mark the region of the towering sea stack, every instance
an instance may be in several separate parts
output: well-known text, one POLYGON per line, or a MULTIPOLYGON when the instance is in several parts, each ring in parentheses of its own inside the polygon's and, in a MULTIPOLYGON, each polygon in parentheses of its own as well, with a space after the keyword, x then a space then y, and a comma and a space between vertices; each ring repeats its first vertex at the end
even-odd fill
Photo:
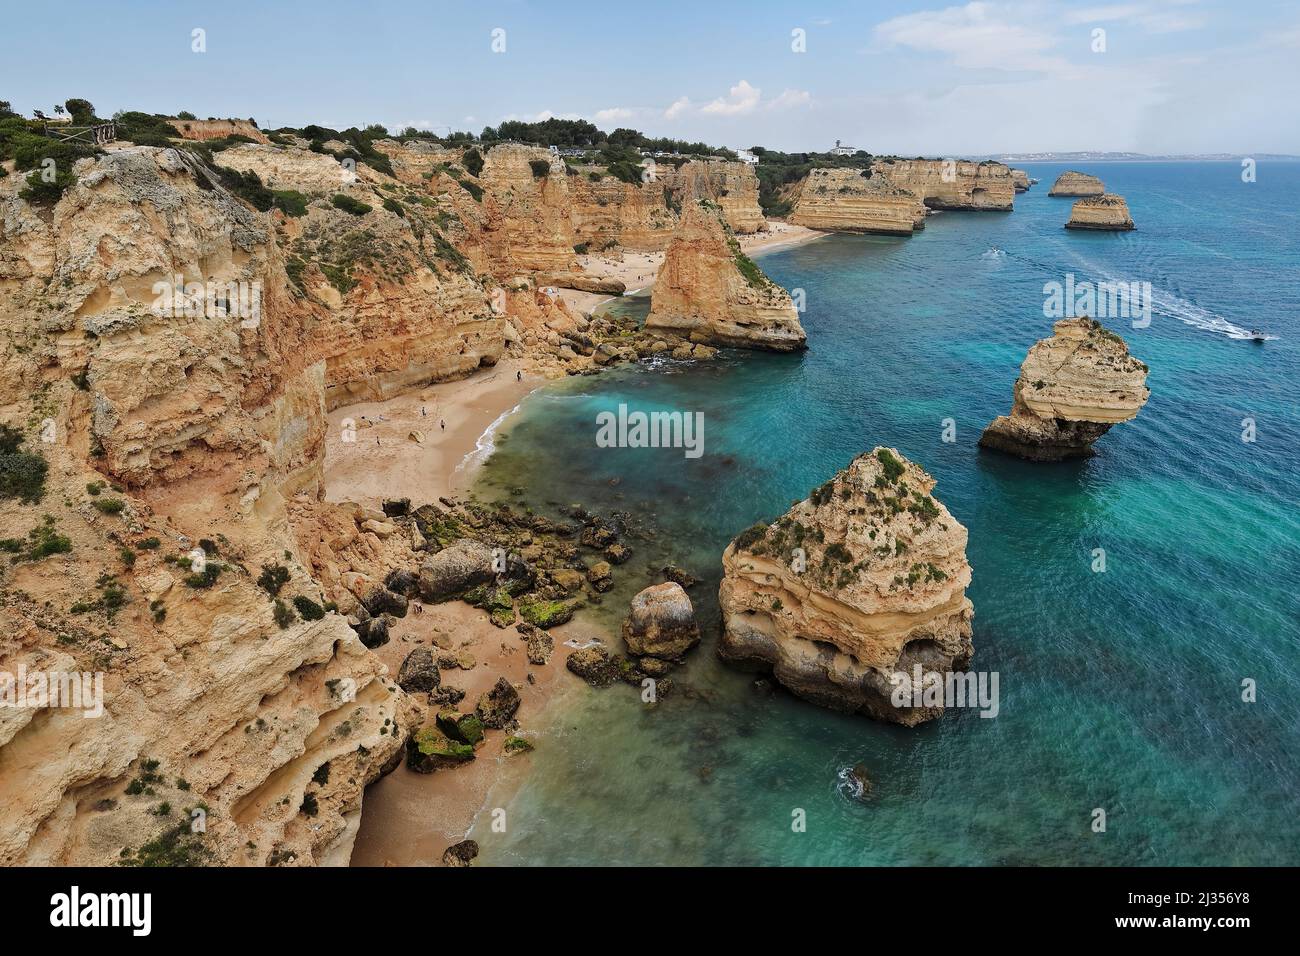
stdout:
POLYGON ((767 670, 795 694, 822 706, 911 726, 941 715, 942 706, 895 705, 895 686, 911 686, 916 664, 926 673, 965 670, 972 655, 972 604, 965 594, 972 573, 966 557, 967 530, 931 495, 935 482, 925 471, 892 449, 880 447, 860 456, 771 525, 758 524, 738 536, 723 554, 724 575, 719 593, 724 629, 718 653, 726 662, 767 670))
POLYGON ((1148 366, 1130 355, 1125 340, 1088 317, 1055 322, 1053 337, 1039 341, 1029 351, 1015 385, 1012 412, 993 421, 983 433, 979 445, 1038 461, 1053 461, 1093 455, 1092 444, 1117 423, 1133 419, 1151 394, 1145 385, 1148 366))
POLYGON ((646 329, 663 329, 689 336, 692 341, 714 345, 788 352, 805 347, 806 337, 789 293, 771 281, 743 252, 723 222, 718 205, 706 200, 687 204, 653 288, 651 312, 646 322, 646 329))
POLYGON ((1031 184, 1029 177, 1026 171, 1021 169, 1012 168, 1011 171, 1014 189, 1016 193, 1026 192, 1030 188, 1031 184))
POLYGON ((760 207, 758 181, 752 167, 742 162, 715 160, 692 160, 666 177, 660 172, 657 177, 675 196, 676 205, 684 206, 692 200, 707 199, 717 203, 728 226, 735 234, 751 234, 766 229, 767 224, 760 207))
POLYGON ((793 210, 789 218, 792 223, 810 228, 836 231, 901 235, 911 235, 914 230, 924 228, 926 209, 915 195, 868 170, 837 168, 812 170, 802 184, 793 210))
POLYGON ((1069 170, 1060 174, 1049 192, 1049 196, 1066 197, 1100 197, 1106 192, 1101 180, 1092 175, 1073 170, 1069 170))
POLYGON ((1079 199, 1073 204, 1070 218, 1064 228, 1106 231, 1127 231, 1136 228, 1123 196, 1108 193, 1100 196, 1079 199))
POLYGON ((884 175, 892 184, 907 190, 922 200, 926 207, 936 209, 990 211, 1012 211, 1015 191, 1010 168, 996 161, 981 162, 945 160, 899 160, 885 159, 872 164, 875 174, 884 175))
POLYGON ((485 216, 483 240, 492 263, 500 267, 503 276, 525 271, 568 272, 576 267, 574 252, 575 241, 567 173, 564 166, 548 149, 510 144, 495 146, 488 151, 478 178, 483 191, 482 204, 485 216))

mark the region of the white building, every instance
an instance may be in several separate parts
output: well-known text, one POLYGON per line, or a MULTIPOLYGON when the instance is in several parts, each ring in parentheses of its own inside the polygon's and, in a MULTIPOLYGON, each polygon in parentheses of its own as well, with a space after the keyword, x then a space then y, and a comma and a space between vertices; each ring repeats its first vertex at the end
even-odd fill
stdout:
POLYGON ((757 156, 751 151, 747 149, 737 149, 735 152, 738 160, 750 165, 757 165, 759 161, 757 156))
POLYGON ((841 141, 837 139, 834 147, 829 151, 832 156, 849 156, 853 155, 859 151, 856 147, 841 145, 841 141))

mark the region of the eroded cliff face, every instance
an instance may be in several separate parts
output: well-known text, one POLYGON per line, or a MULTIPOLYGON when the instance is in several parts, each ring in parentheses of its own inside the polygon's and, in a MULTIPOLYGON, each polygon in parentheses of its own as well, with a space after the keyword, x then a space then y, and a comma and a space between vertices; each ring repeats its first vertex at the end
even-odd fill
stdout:
POLYGON ((720 208, 707 200, 688 203, 665 256, 652 291, 651 311, 645 323, 646 330, 666 330, 690 337, 691 341, 715 345, 782 351, 804 348, 807 339, 789 294, 770 280, 742 252, 722 221, 720 208))
POLYGON ((573 247, 577 243, 572 218, 572 204, 565 166, 546 149, 516 145, 499 145, 488 150, 478 179, 483 191, 483 241, 495 276, 504 277, 523 271, 569 272, 578 268, 573 247))
POLYGON ((183 139, 199 141, 221 139, 233 135, 245 136, 258 143, 270 143, 268 137, 253 123, 244 119, 234 119, 188 120, 176 118, 169 121, 183 139))
POLYGON ((967 531, 933 495, 935 480, 892 448, 861 455, 773 524, 759 524, 738 536, 723 554, 724 575, 719 594, 724 626, 719 655, 733 664, 771 670, 775 678, 794 693, 821 706, 911 726, 941 715, 943 707, 896 703, 893 694, 900 682, 910 689, 918 663, 924 673, 964 670, 972 654, 972 604, 965 594, 972 573, 965 554, 967 531))
POLYGON ((916 195, 894 184, 884 176, 873 172, 868 176, 856 168, 813 169, 801 184, 795 205, 789 217, 790 222, 810 228, 837 231, 909 235, 915 230, 923 228, 926 214, 925 206, 916 195))
POLYGON ((595 252, 614 244, 633 251, 660 251, 667 247, 685 204, 706 199, 717 205, 733 234, 749 234, 764 230, 767 224, 759 206, 757 177, 748 165, 738 162, 695 160, 678 167, 663 163, 655 167, 651 179, 641 184, 626 183, 606 174, 593 182, 586 174, 570 177, 574 229, 579 240, 595 252))
MULTIPOLYGON (((389 211, 364 181, 335 189, 373 208, 356 216, 314 196, 302 217, 256 212, 184 150, 125 147, 77 165, 78 181, 51 210, 18 199, 18 176, 0 180, 0 415, 49 466, 41 500, 0 500, 6 547, 17 559, 0 580, 0 670, 102 673, 102 717, 39 702, 0 713, 0 862, 107 864, 145 859, 254 865, 347 862, 366 784, 390 766, 417 713, 339 613, 356 609, 356 575, 382 574, 387 550, 409 548, 388 529, 318 500, 329 391, 355 381, 409 376, 413 356, 433 354, 448 361, 431 375, 477 363, 478 333, 502 322, 466 318, 487 302, 475 279, 437 256, 434 234, 417 235, 417 221, 389 211), (206 301, 159 303, 176 275, 220 290, 206 301), (271 584, 258 584, 266 567, 280 568, 271 584), (190 826, 194 809, 203 811, 203 829, 190 826)), ((305 189, 306 181, 285 173, 285 188, 305 189)))
POLYGON ((1041 462, 1094 455, 1092 444, 1117 423, 1133 419, 1151 394, 1145 384, 1149 367, 1129 354, 1125 341, 1091 318, 1074 318, 1055 322, 1053 335, 1036 343, 1029 351, 1016 382, 1011 413, 993 420, 981 437, 980 445, 1041 462))
POLYGON ((1049 195, 1065 197, 1083 197, 1100 196, 1104 194, 1105 190, 1101 180, 1094 176, 1073 170, 1068 170, 1060 174, 1049 191, 1049 195))
POLYGON ((1015 189, 1011 168, 994 161, 981 162, 942 160, 881 160, 872 165, 875 174, 883 175, 892 183, 916 195, 927 207, 937 209, 991 211, 1012 211, 1015 189))
POLYGON ((1014 189, 1016 193, 1025 192, 1030 188, 1031 184, 1028 174, 1025 170, 1012 168, 1011 173, 1013 181, 1014 189))
POLYGON ((1127 231, 1136 228, 1123 196, 1108 193, 1100 196, 1079 199, 1073 204, 1070 217, 1064 228, 1106 231, 1127 231))

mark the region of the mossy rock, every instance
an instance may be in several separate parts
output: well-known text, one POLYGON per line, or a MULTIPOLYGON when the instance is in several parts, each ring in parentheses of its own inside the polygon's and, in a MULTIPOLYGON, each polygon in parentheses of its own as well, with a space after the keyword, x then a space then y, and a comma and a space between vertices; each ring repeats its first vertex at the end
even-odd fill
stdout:
POLYGON ((409 769, 422 773, 430 773, 440 769, 456 766, 474 758, 474 746, 453 740, 435 727, 428 727, 421 730, 412 736, 407 742, 407 765, 409 769))
POLYGON ((508 754, 513 754, 529 752, 535 749, 533 744, 526 739, 518 736, 512 735, 506 739, 503 746, 504 752, 508 754))
POLYGON ((572 619, 575 608, 574 603, 567 601, 525 601, 520 604, 519 608, 520 616, 529 623, 541 628, 546 629, 566 623, 572 619))
POLYGON ((436 716, 436 724, 438 729, 450 739, 473 747, 484 739, 484 728, 481 720, 475 714, 463 714, 454 710, 443 710, 436 716))

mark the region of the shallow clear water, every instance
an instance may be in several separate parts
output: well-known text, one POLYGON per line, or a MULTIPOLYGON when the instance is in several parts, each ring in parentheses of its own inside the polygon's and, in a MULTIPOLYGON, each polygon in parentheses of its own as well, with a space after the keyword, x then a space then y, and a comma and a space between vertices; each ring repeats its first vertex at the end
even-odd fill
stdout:
POLYGON ((534 395, 510 424, 479 485, 486 496, 516 488, 538 510, 578 501, 595 510, 628 509, 644 520, 635 555, 592 623, 617 622, 629 597, 669 560, 705 578, 692 593, 707 636, 677 677, 680 693, 648 708, 631 687, 577 691, 566 706, 524 725, 544 731, 527 784, 507 802, 507 833, 476 832, 486 863, 611 864, 1300 864, 1300 666, 1300 320, 1300 165, 1260 165, 1258 182, 1244 185, 1234 164, 1100 164, 1093 170, 1127 199, 1139 230, 1123 235, 1064 231, 1071 201, 1046 196, 1060 166, 1028 167, 1043 182, 1018 198, 1014 214, 940 213, 913 239, 838 236, 764 256, 762 267, 785 288, 806 290, 809 351, 796 357, 734 352, 714 364, 660 362, 563 382, 534 395), (892 444, 938 478, 936 494, 969 529, 976 669, 1000 673, 1001 715, 992 720, 964 710, 912 731, 827 712, 783 694, 765 695, 716 660, 718 559, 730 537, 759 519, 772 519, 863 450, 892 444), (1107 321, 1150 366, 1151 399, 1136 420, 1113 428, 1088 462, 1037 465, 977 449, 981 428, 1009 407, 1020 360, 1052 324, 1043 314, 1043 282, 1077 278, 1150 280, 1158 306, 1149 329, 1107 321), (594 416, 618 406, 704 412, 706 453, 696 461, 673 449, 597 449, 594 416), (875 788, 863 803, 840 793, 839 772, 858 763, 867 766, 875 788), (1262 346, 1234 336, 1256 327, 1277 336, 1262 346), (1242 679, 1258 681, 1258 702, 1241 702, 1242 679), (1108 571, 1092 573, 1092 549, 1106 549, 1108 571), (1089 828, 1096 807, 1107 809, 1106 833, 1089 828), (1241 441, 1245 417, 1256 419, 1257 442, 1241 441), (807 832, 791 832, 794 810, 806 811, 807 832), (946 418, 956 420, 957 442, 941 441, 946 418))

